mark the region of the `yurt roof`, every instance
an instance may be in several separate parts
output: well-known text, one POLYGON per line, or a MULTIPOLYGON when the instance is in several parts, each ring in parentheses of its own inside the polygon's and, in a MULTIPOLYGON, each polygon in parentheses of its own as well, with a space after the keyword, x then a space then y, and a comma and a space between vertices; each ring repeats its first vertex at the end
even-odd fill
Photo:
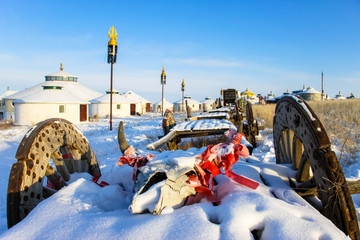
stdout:
MULTIPOLYGON (((119 94, 114 94, 113 92, 112 97, 112 101, 114 104, 119 103, 138 103, 138 101, 129 99, 119 94)), ((110 103, 110 98, 111 94, 109 93, 110 94, 106 94, 94 99, 90 100, 91 103, 110 103)))
POLYGON ((145 103, 149 103, 151 102, 141 96, 132 91, 127 91, 127 92, 120 94, 130 99, 138 100, 140 102, 145 103))
POLYGON ((5 92, 1 95, 0 94, 0 99, 2 99, 6 97, 16 93, 16 91, 8 90, 5 92))
POLYGON ((256 96, 256 94, 250 91, 249 91, 248 87, 245 91, 241 92, 241 94, 242 96, 247 95, 252 96, 256 96))
POLYGON ((338 93, 335 97, 335 99, 346 99, 341 93, 339 90, 339 95, 338 93))
MULTIPOLYGON (((112 93, 114 94, 118 94, 121 92, 118 90, 113 88, 112 93)), ((106 94, 110 94, 111 90, 112 89, 108 89, 106 92, 106 94)))
POLYGON ((62 70, 59 71, 45 76, 46 77, 51 77, 55 76, 56 78, 56 76, 65 77, 72 77, 77 78, 77 76, 73 75, 62 70))
POLYGON ((40 88, 36 88, 32 93, 25 96, 21 98, 18 98, 12 102, 17 103, 72 103, 87 104, 90 103, 80 98, 72 92, 67 88, 57 89, 47 89, 45 90, 40 88))
POLYGON ((310 87, 307 88, 307 89, 300 93, 313 93, 320 94, 320 92, 316 91, 314 88, 310 87))
MULTIPOLYGON (((188 104, 200 104, 200 102, 191 98, 190 96, 185 96, 184 99, 184 103, 185 105, 187 100, 188 104)), ((173 103, 176 104, 182 104, 182 99, 179 100, 173 103)))
MULTIPOLYGON (((170 106, 171 105, 172 107, 173 104, 169 102, 164 98, 164 105, 166 106, 170 106)), ((162 100, 159 101, 154 104, 155 105, 162 105, 162 100)))
MULTIPOLYGON (((45 81, 30 88, 20 91, 5 98, 6 99, 21 99, 25 100, 32 102, 32 98, 39 99, 36 95, 44 91, 44 87, 49 86, 57 86, 62 87, 62 90, 65 90, 78 98, 82 100, 82 102, 86 101, 86 102, 102 95, 98 92, 88 88, 81 84, 77 82, 73 81, 45 81)), ((55 100, 48 99, 44 99, 44 102, 50 102, 55 100)), ((69 97, 64 95, 65 96, 58 96, 62 98, 69 97)))
MULTIPOLYGON (((50 74, 45 76, 45 79, 48 79, 50 77, 61 77, 66 78, 70 77, 72 78, 76 78, 76 81, 78 77, 69 73, 68 73, 64 71, 63 70, 63 65, 61 62, 60 67, 60 71, 50 74)), ((58 80, 57 78, 56 80, 58 80)))
POLYGON ((208 97, 206 98, 202 101, 201 102, 201 103, 208 104, 213 104, 215 101, 210 98, 212 97, 208 97))

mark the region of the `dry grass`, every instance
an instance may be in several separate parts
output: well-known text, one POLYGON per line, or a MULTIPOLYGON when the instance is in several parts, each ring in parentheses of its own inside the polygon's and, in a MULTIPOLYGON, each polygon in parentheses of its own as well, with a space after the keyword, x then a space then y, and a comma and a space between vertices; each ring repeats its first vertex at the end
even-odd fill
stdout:
POLYGON ((273 119, 275 111, 276 104, 269 104, 265 105, 252 105, 253 113, 254 117, 257 121, 262 123, 262 125, 266 128, 273 128, 273 119))
MULTIPOLYGON (((356 161, 356 153, 360 152, 360 99, 351 99, 351 100, 315 101, 311 102, 307 102, 313 110, 322 123, 327 133, 332 144, 342 147, 340 155, 338 157, 344 167, 345 166, 350 165, 356 161)), ((275 105, 253 105, 253 111, 255 119, 261 120, 265 128, 272 128, 275 109, 275 105)))
POLYGON ((323 124, 332 143, 342 147, 340 155, 338 156, 340 161, 343 166, 347 166, 353 164, 356 160, 356 153, 360 152, 360 99, 351 99, 349 100, 340 100, 327 102, 309 102, 309 104, 320 120, 323 124))
POLYGON ((5 120, 6 119, 2 119, 0 123, 0 130, 3 130, 11 128, 14 126, 13 122, 5 120))

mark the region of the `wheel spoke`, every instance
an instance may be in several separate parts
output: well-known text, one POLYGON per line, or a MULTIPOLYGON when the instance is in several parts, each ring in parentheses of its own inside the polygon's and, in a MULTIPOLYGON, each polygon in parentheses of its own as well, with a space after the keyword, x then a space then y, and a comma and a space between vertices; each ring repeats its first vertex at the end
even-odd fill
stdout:
POLYGON ((291 149, 292 143, 290 146, 290 139, 288 138, 290 138, 289 134, 290 136, 290 131, 289 129, 285 129, 287 130, 283 131, 284 141, 286 154, 288 159, 289 159, 289 163, 293 162, 292 161, 291 156, 292 158, 291 153, 291 149))
POLYGON ((299 184, 298 186, 293 189, 298 192, 301 196, 316 195, 317 195, 317 189, 315 180, 313 177, 304 182, 299 184))
POLYGON ((303 154, 303 145, 300 140, 301 139, 297 138, 294 134, 293 141, 293 150, 292 154, 293 164, 293 169, 296 170, 297 170, 300 164, 301 157, 303 154))
POLYGON ((65 186, 67 186, 67 184, 58 172, 49 164, 48 164, 46 168, 46 172, 45 175, 57 191, 58 190, 59 190, 65 186))
POLYGON ((74 173, 75 171, 74 157, 73 156, 68 146, 65 145, 60 147, 60 151, 62 155, 63 160, 65 163, 70 174, 74 173))
POLYGON ((289 156, 288 156, 286 147, 286 143, 284 135, 285 135, 283 130, 280 136, 280 142, 281 150, 284 164, 285 163, 291 163, 290 160, 289 156))
POLYGON ((296 177, 297 182, 304 182, 308 180, 311 176, 311 168, 309 163, 307 154, 304 152, 301 157, 297 172, 296 177))
POLYGON ((45 186, 43 186, 43 190, 42 195, 43 193, 43 199, 46 199, 50 197, 57 192, 56 190, 49 188, 45 186))
POLYGON ((65 164, 61 154, 58 149, 51 155, 51 158, 53 161, 55 165, 57 170, 62 177, 65 181, 69 181, 70 179, 70 174, 66 164, 65 164))

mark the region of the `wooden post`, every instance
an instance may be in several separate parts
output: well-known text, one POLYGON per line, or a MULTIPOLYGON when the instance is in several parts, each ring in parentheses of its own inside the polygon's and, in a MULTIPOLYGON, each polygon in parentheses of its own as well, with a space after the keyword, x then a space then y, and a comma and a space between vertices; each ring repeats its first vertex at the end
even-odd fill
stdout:
POLYGON ((111 79, 110 94, 110 131, 112 131, 112 101, 113 85, 113 61, 111 64, 111 79))
POLYGON ((164 102, 164 84, 162 81, 162 100, 161 113, 162 117, 164 114, 164 106, 163 108, 164 102))
POLYGON ((321 74, 321 98, 322 102, 324 100, 323 96, 324 97, 323 82, 323 71, 321 74))
POLYGON ((163 117, 164 113, 164 105, 163 107, 164 103, 164 86, 166 83, 166 76, 164 67, 162 67, 161 79, 162 91, 162 99, 161 114, 163 117))

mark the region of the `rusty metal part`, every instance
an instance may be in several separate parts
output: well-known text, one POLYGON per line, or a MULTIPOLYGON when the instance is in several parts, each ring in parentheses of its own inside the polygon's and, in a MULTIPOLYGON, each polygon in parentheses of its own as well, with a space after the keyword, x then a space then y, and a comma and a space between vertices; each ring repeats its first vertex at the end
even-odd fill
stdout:
POLYGON ((10 174, 9 179, 7 195, 7 219, 9 228, 16 224, 26 217, 30 211, 34 208, 45 198, 52 195, 55 191, 52 189, 43 186, 45 175, 57 190, 67 185, 66 183, 70 178, 70 174, 74 172, 87 172, 92 175, 96 174, 101 175, 100 169, 97 161, 92 149, 87 140, 82 134, 79 129, 70 122, 60 118, 51 118, 43 121, 37 124, 29 130, 22 140, 18 148, 16 155, 17 162, 13 164, 10 174), (52 167, 48 161, 52 158, 57 170, 52 167))
POLYGON ((292 164, 293 169, 297 170, 295 190, 303 193, 301 195, 312 195, 321 201, 322 205, 320 212, 326 217, 332 221, 336 226, 353 239, 360 239, 360 235, 356 213, 349 189, 340 164, 335 154, 331 149, 331 145, 326 132, 324 128, 316 115, 305 101, 299 97, 294 96, 281 98, 276 107, 275 112, 273 129, 274 145, 277 163, 285 163, 292 164))

